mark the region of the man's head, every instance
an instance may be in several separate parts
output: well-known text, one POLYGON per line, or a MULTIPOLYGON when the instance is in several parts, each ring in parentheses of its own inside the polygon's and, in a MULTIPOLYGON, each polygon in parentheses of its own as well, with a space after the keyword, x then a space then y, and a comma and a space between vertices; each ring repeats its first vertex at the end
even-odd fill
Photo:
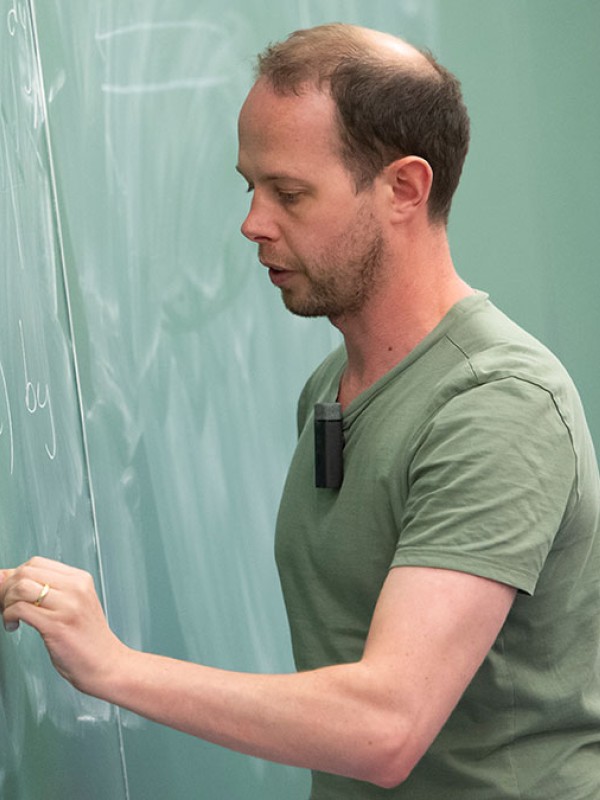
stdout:
POLYGON ((286 306, 291 311, 302 316, 326 316, 333 320, 359 312, 380 284, 385 272, 382 268, 384 245, 378 205, 371 187, 357 193, 351 175, 339 156, 339 146, 334 103, 328 94, 314 90, 295 94, 277 95, 266 80, 257 80, 240 111, 238 169, 247 182, 252 198, 248 214, 242 225, 242 233, 258 246, 259 261, 268 268, 271 281, 280 289, 286 306))
POLYGON ((413 155, 427 160, 433 171, 433 181, 428 208, 431 222, 446 223, 453 195, 458 184, 469 142, 469 120, 457 79, 434 60, 430 54, 420 51, 403 41, 389 35, 350 25, 332 24, 294 32, 287 40, 269 47, 258 57, 257 77, 267 80, 275 92, 283 95, 297 93, 309 87, 330 93, 336 108, 341 158, 354 179, 357 191, 364 190, 387 165, 404 156, 413 155))

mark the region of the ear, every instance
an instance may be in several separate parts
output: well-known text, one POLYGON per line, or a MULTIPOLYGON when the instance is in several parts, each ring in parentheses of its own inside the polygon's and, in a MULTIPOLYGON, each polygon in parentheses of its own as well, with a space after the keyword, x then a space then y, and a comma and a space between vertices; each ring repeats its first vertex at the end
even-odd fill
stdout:
POLYGON ((406 156, 391 163, 384 169, 384 178, 387 184, 392 205, 393 216, 398 221, 404 221, 418 213, 427 213, 427 205, 433 181, 433 171, 429 163, 423 158, 416 156, 406 156))

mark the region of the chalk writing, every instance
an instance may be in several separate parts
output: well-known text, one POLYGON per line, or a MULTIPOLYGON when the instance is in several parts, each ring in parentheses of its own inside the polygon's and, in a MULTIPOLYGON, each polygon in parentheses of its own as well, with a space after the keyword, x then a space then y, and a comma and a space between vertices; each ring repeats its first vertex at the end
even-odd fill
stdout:
MULTIPOLYGON (((19 328, 23 366, 23 387, 24 391, 22 395, 25 407, 30 415, 35 415, 45 411, 47 418, 47 426, 48 430, 44 445, 45 453, 50 460, 55 460, 57 452, 57 442, 56 427, 49 384, 33 381, 30 377, 22 320, 19 320, 19 328)), ((2 361, 0 361, 0 453, 5 442, 7 448, 10 474, 14 474, 16 437, 14 419, 8 381, 2 361)))
MULTIPOLYGON (((51 394, 49 384, 32 379, 30 369, 24 332, 23 322, 19 319, 19 331, 21 347, 23 376, 20 394, 23 404, 29 415, 46 415, 47 425, 47 432, 44 438, 44 450, 48 458, 52 461, 57 457, 57 436, 51 394)), ((11 389, 2 361, 0 361, 0 453, 6 452, 11 476, 14 472, 15 464, 15 453, 18 436, 18 432, 14 413, 19 407, 11 398, 11 389)))
POLYGON ((9 34, 13 37, 16 35, 19 25, 25 31, 27 26, 26 23, 27 21, 24 3, 19 0, 13 0, 13 5, 7 15, 7 25, 9 34))
POLYGON ((4 435, 8 438, 10 473, 12 476, 14 469, 14 436, 10 398, 8 392, 8 388, 4 368, 0 361, 0 397, 4 402, 5 407, 6 419, 3 419, 0 415, 0 441, 4 435))
POLYGON ((56 455, 56 432, 53 412, 49 388, 49 384, 45 383, 43 390, 40 382, 35 383, 30 380, 29 376, 25 343, 22 320, 19 320, 19 325, 22 350, 24 375, 25 381, 25 405, 29 413, 33 415, 39 411, 48 410, 50 431, 49 430, 50 445, 47 441, 44 446, 48 456, 52 461, 56 455))
POLYGON ((12 6, 7 15, 7 26, 9 35, 15 40, 16 46, 22 50, 26 57, 21 61, 21 70, 27 71, 22 77, 22 91, 31 102, 33 113, 33 125, 36 129, 44 118, 44 106, 40 94, 36 58, 36 50, 33 32, 26 3, 22 0, 13 0, 12 6))

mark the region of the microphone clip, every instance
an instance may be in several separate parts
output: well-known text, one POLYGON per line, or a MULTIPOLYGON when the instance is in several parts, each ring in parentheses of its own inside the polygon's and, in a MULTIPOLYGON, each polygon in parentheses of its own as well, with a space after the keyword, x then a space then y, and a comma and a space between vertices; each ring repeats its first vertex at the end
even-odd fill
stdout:
POLYGON ((343 452, 344 446, 342 413, 341 404, 337 403, 316 403, 314 409, 315 470, 315 488, 339 489, 343 480, 343 452))

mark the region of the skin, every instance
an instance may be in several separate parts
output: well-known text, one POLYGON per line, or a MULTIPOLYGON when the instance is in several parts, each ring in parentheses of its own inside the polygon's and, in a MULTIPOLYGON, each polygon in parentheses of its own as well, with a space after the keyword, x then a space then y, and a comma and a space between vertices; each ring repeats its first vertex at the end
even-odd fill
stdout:
POLYGON ((301 95, 276 95, 265 80, 257 81, 241 111, 239 125, 240 142, 238 168, 253 195, 250 211, 242 226, 242 233, 258 245, 259 260, 267 267, 288 308, 297 313, 306 313, 311 304, 318 305, 317 289, 334 287, 338 301, 318 310, 343 332, 349 363, 342 382, 340 400, 344 405, 400 361, 433 329, 454 303, 472 292, 454 271, 444 225, 432 225, 427 216, 427 204, 433 176, 429 164, 421 158, 409 156, 389 164, 366 191, 356 193, 353 180, 340 159, 332 98, 307 86, 301 95), (366 276, 360 273, 365 254, 376 248, 375 265, 369 263, 366 276), (357 284, 366 284, 358 303, 347 302, 357 284))
MULTIPOLYGON (((271 760, 344 775, 391 788, 405 779, 438 733, 495 640, 514 599, 515 590, 497 582, 449 570, 404 567, 391 570, 379 598, 362 658, 357 662, 292 675, 254 675, 229 672, 136 651, 126 646, 109 630, 90 575, 57 562, 36 558, 16 569, 0 571, 0 606, 9 629, 22 621, 38 629, 59 672, 82 691, 115 703, 146 717, 226 747, 271 760), (52 587, 40 607, 34 605, 45 582, 52 587)), ((368 190, 356 194, 352 180, 338 158, 332 102, 327 94, 307 87, 298 95, 276 96, 264 80, 256 82, 240 114, 238 168, 252 190, 252 203, 241 232, 258 245, 259 256, 290 310, 303 315, 325 314, 344 335, 349 363, 340 385, 339 399, 344 406, 398 362, 439 322, 449 308, 472 290, 455 274, 444 229, 428 221, 427 204, 432 178, 430 166, 421 159, 409 156, 388 165, 368 190)), ((413 51, 382 37, 379 46, 394 50, 397 58, 417 59, 413 51)))
POLYGON ((382 231, 371 208, 372 191, 355 195, 351 178, 337 157, 332 104, 316 93, 307 94, 300 105, 292 98, 276 98, 274 105, 268 86, 260 84, 252 92, 241 113, 239 126, 240 144, 238 171, 244 176, 253 195, 250 213, 242 225, 242 233, 258 245, 259 260, 269 269, 271 279, 281 290, 283 300, 290 311, 305 316, 326 316, 331 319, 358 312, 383 280, 385 252, 382 231), (305 129, 311 130, 311 143, 303 139, 305 129))

